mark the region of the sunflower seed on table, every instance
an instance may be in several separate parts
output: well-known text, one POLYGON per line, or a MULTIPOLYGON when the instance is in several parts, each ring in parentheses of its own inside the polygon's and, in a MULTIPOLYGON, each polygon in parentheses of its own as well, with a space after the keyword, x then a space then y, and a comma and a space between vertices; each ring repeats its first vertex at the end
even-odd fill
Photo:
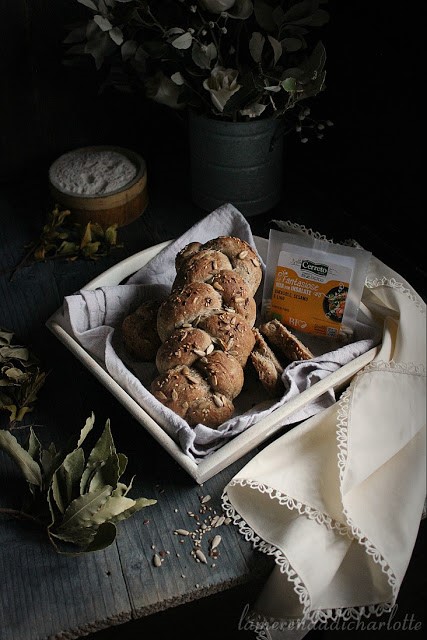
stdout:
POLYGON ((201 549, 197 549, 195 553, 196 558, 201 562, 206 564, 207 563, 207 559, 205 555, 201 549))
POLYGON ((214 548, 218 547, 221 542, 222 539, 220 535, 215 535, 211 543, 211 550, 216 549, 214 548))

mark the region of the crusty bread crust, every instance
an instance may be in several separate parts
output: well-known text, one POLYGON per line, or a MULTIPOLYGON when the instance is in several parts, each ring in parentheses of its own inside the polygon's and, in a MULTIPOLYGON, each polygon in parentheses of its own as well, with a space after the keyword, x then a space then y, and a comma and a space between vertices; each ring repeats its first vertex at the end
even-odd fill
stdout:
POLYGON ((162 344, 158 351, 156 359, 159 374, 151 385, 151 391, 156 398, 186 420, 192 427, 200 422, 214 429, 232 416, 234 411, 233 401, 242 390, 244 379, 243 369, 255 344, 255 337, 252 331, 256 316, 256 304, 253 297, 262 279, 262 268, 256 253, 248 243, 238 238, 223 236, 202 244, 195 242, 182 249, 176 257, 175 264, 177 271, 170 296, 160 306, 157 316, 157 328, 162 344))
POLYGON ((274 319, 262 324, 259 328, 261 334, 285 356, 289 361, 302 360, 308 360, 314 357, 310 350, 284 325, 278 319, 274 319))

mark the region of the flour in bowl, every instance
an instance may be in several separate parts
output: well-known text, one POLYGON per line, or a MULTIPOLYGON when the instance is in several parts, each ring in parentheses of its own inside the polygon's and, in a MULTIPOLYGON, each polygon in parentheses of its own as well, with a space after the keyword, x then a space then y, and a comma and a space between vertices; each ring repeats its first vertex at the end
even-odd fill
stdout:
POLYGON ((125 155, 113 150, 80 149, 61 156, 52 166, 50 172, 50 178, 53 185, 63 191, 70 193, 86 196, 106 195, 122 188, 132 181, 137 173, 137 168, 125 155))

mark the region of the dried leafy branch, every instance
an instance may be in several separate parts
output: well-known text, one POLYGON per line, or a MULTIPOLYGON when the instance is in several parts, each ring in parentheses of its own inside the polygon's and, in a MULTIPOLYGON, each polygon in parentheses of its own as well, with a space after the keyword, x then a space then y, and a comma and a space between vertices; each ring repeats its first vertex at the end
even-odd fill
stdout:
POLYGON ((61 259, 72 261, 79 259, 85 259, 96 260, 109 254, 112 249, 123 247, 118 242, 118 224, 114 224, 105 229, 99 224, 90 222, 85 225, 68 220, 71 212, 67 210, 61 210, 57 205, 48 215, 47 220, 43 227, 39 238, 26 247, 27 251, 23 259, 17 266, 15 270, 35 262, 43 262, 55 259, 61 259))
POLYGON ((18 510, 0 508, 0 513, 31 520, 46 529, 50 541, 59 553, 73 554, 104 549, 115 540, 117 523, 128 518, 141 509, 156 504, 156 500, 141 497, 136 499, 128 497, 133 478, 127 486, 120 479, 126 470, 128 459, 123 453, 117 453, 108 419, 102 433, 92 449, 87 450, 86 438, 94 426, 95 418, 93 412, 85 423, 78 437, 73 438, 63 450, 58 451, 53 443, 45 450, 31 427, 26 449, 22 447, 9 431, 0 431, 0 447, 16 462, 28 484, 31 496, 28 507, 18 510))
POLYGON ((32 410, 38 394, 46 379, 46 373, 41 370, 39 361, 24 345, 14 343, 14 333, 6 329, 0 328, 0 409, 9 413, 9 427, 14 426, 16 422, 21 422, 26 414, 32 410))

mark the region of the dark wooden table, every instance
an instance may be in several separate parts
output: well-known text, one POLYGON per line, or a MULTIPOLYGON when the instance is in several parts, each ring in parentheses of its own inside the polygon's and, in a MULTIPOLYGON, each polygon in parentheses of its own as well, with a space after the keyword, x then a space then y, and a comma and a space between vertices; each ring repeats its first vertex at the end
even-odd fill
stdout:
MULTIPOLYGON (((219 558, 206 564, 194 562, 190 540, 173 534, 176 527, 196 531, 207 516, 221 513, 220 496, 225 485, 249 459, 253 453, 240 460, 201 486, 197 485, 141 427, 109 393, 45 327, 45 322, 62 303, 64 296, 73 293, 103 271, 125 257, 161 241, 174 238, 206 214, 192 205, 184 192, 158 187, 152 190, 150 203, 143 216, 119 232, 124 248, 97 262, 48 262, 20 269, 11 277, 11 271, 23 255, 25 245, 38 235, 51 204, 43 177, 3 186, 0 194, 0 326, 10 329, 39 356, 49 374, 33 413, 23 423, 33 424, 38 437, 46 445, 53 440, 59 445, 71 434, 80 429, 92 411, 101 426, 109 417, 117 449, 129 457, 127 477, 136 476, 131 495, 157 499, 157 504, 141 511, 119 525, 116 541, 103 551, 72 557, 57 554, 43 533, 15 519, 0 516, 0 640, 44 640, 48 638, 73 638, 151 614, 241 585, 252 585, 264 580, 272 568, 272 560, 254 549, 231 524, 223 524, 220 529, 222 540, 219 558), (154 567, 152 560, 157 551, 165 557, 161 567, 154 567), (211 496, 206 512, 200 501, 206 494, 211 496), (192 514, 200 515, 199 525, 192 514)), ((337 226, 332 205, 320 226, 318 212, 328 208, 319 193, 296 207, 288 195, 286 211, 282 207, 250 220, 254 233, 267 237, 271 219, 292 219, 320 231, 330 237, 354 237, 393 267, 393 246, 366 224, 340 212, 341 225, 337 226)), ((18 506, 25 487, 15 466, 0 451, 0 507, 18 506)), ((416 289, 424 276, 414 262, 404 258, 394 265, 408 280, 413 276, 416 289)), ((22 441, 29 433, 25 427, 13 433, 22 441)), ((213 534, 209 531, 203 540, 204 545, 213 534)), ((213 623, 219 612, 211 612, 213 623)))

